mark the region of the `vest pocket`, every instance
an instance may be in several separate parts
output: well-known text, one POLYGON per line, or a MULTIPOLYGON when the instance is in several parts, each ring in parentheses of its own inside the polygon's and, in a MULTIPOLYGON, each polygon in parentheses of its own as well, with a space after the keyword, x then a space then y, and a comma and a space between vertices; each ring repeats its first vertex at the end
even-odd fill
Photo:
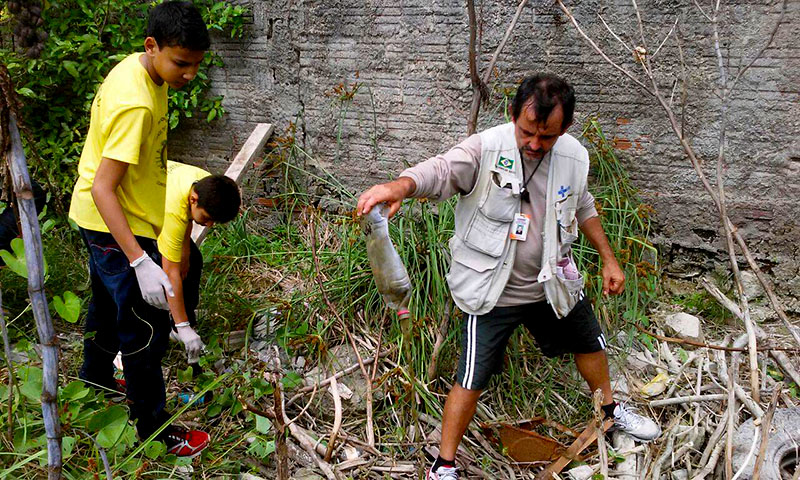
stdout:
MULTIPOLYGON (((545 288, 549 302, 558 316, 562 318, 569 313, 583 296, 584 278, 582 274, 578 273, 578 278, 572 279, 565 278, 563 271, 568 267, 565 265, 555 269, 556 274, 545 284, 545 288)), ((567 257, 568 263, 577 270, 575 266, 574 261, 571 257, 567 257)))
POLYGON ((521 206, 519 204, 520 200, 519 195, 515 195, 511 188, 502 188, 495 182, 494 175, 492 179, 489 183, 489 187, 486 195, 479 205, 480 210, 488 219, 504 222, 512 222, 515 214, 521 206))
POLYGON ((500 259, 477 252, 460 242, 457 238, 453 237, 450 243, 452 258, 447 280, 452 295, 463 304, 475 311, 480 310, 488 294, 495 271, 498 266, 500 259))
POLYGON ((502 188, 490 181, 486 196, 482 199, 469 224, 463 239, 464 243, 473 249, 492 257, 498 257, 503 253, 508 237, 510 226, 519 207, 519 195, 514 195, 510 188, 502 188))
MULTIPOLYGON (((494 257, 498 257, 503 253, 511 222, 502 222, 494 220, 488 218, 478 210, 473 217, 472 221, 464 238, 464 243, 481 253, 494 257)), ((495 264, 498 259, 494 258, 495 264)))
POLYGON ((576 241, 578 237, 578 224, 576 216, 576 207, 566 207, 557 212, 558 220, 558 240, 561 257, 567 256, 570 252, 572 243, 576 241))

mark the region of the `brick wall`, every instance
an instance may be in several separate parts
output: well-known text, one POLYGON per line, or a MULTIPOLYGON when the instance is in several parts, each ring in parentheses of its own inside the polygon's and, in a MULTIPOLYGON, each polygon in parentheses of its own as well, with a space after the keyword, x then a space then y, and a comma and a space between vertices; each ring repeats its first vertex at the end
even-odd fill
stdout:
MULTIPOLYGON (((228 116, 211 126, 193 123, 171 135, 172 156, 218 170, 238 150, 255 122, 272 122, 281 133, 291 121, 299 123, 298 138, 315 163, 334 174, 352 193, 396 175, 403 168, 449 148, 465 136, 471 94, 467 57, 468 27, 465 2, 449 0, 333 0, 291 1, 268 0, 243 2, 252 11, 252 21, 242 41, 216 37, 213 46, 225 59, 226 67, 213 73, 216 91, 223 96, 228 116), (340 102, 332 92, 335 85, 361 83, 351 101, 340 102)), ((502 92, 533 71, 548 70, 569 78, 577 92, 575 135, 580 133, 580 122, 596 114, 619 149, 636 185, 657 210, 659 240, 678 269, 717 259, 722 247, 712 206, 657 103, 595 55, 553 3, 530 1, 498 62, 490 105, 482 107, 481 128, 501 122, 504 98, 502 92)), ((800 195, 800 113, 798 87, 800 76, 800 2, 790 1, 774 43, 738 85, 729 116, 726 182, 732 216, 751 246, 781 283, 781 289, 800 298, 798 199, 800 195)), ((670 30, 674 30, 655 58, 659 88, 679 106, 682 88, 674 82, 685 74, 689 84, 684 121, 687 136, 702 157, 712 180, 718 140, 719 102, 713 92, 718 73, 709 23, 689 0, 641 2, 647 48, 653 53, 670 30), (682 46, 685 69, 679 59, 678 38, 682 46)), ((735 1, 724 10, 721 47, 733 73, 766 42, 780 7, 766 0, 735 1)), ((606 30, 598 14, 626 41, 640 38, 631 1, 579 1, 573 12, 589 34, 616 59, 635 71, 632 58, 606 30)), ((476 1, 481 24, 482 66, 487 65, 516 8, 515 1, 476 1)), ((247 188, 260 195, 265 182, 251 181, 247 188)))

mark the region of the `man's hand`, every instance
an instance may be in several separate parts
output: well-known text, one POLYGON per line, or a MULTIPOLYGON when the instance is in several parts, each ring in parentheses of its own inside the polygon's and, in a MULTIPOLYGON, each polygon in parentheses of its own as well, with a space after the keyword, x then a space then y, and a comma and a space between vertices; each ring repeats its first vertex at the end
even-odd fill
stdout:
POLYGON ((612 261, 604 261, 602 270, 603 284, 603 295, 619 295, 624 291, 625 275, 616 260, 612 258, 612 261))
POLYGON ((169 306, 165 293, 171 297, 175 297, 170 280, 164 271, 159 267, 155 263, 150 256, 145 253, 141 257, 132 263, 143 298, 148 304, 164 310, 169 310, 169 306))
POLYGON ((394 181, 373 186, 362 194, 359 198, 356 211, 359 216, 366 214, 377 204, 385 202, 389 205, 389 217, 392 217, 399 210, 403 200, 413 193, 416 187, 415 181, 407 177, 401 177, 394 181))
POLYGON ((190 325, 177 327, 177 335, 179 340, 183 343, 186 350, 189 363, 196 363, 199 359, 200 355, 205 347, 200 337, 190 325))

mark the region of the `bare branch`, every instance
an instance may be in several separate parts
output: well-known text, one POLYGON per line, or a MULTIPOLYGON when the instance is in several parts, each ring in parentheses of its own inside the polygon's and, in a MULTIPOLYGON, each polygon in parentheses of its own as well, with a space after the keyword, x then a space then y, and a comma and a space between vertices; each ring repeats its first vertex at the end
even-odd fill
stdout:
POLYGON ((643 24, 639 9, 636 0, 631 0, 633 6, 636 14, 638 26, 642 43, 641 46, 646 49, 646 43, 643 28, 643 24))
POLYGON ((672 27, 659 46, 656 50, 650 57, 651 59, 655 57, 659 52, 668 39, 671 35, 677 26, 679 17, 676 16, 676 19, 672 27))
POLYGON ((711 17, 706 13, 698 2, 697 0, 693 0, 700 13, 709 21, 711 21, 711 17))
POLYGON ((605 27, 614 38, 627 50, 632 53, 633 51, 610 27, 606 22, 602 16, 598 12, 598 16, 605 27))
POLYGON ((729 94, 733 91, 744 73, 760 58, 773 42, 785 15, 786 7, 786 0, 782 0, 781 5, 781 9, 779 17, 765 45, 758 51, 747 65, 739 70, 731 85, 728 90, 729 94))
POLYGON ((632 74, 609 58, 603 51, 583 30, 579 25, 569 9, 564 4, 562 0, 557 0, 559 6, 564 13, 570 20, 578 31, 581 36, 585 39, 604 60, 631 80, 649 94, 654 95, 653 91, 649 88, 632 74))
POLYGON ((521 0, 516 10, 515 14, 506 30, 506 31, 500 43, 496 49, 482 78, 484 83, 488 83, 490 77, 500 53, 503 49, 512 32, 513 32, 517 22, 528 0, 521 0))

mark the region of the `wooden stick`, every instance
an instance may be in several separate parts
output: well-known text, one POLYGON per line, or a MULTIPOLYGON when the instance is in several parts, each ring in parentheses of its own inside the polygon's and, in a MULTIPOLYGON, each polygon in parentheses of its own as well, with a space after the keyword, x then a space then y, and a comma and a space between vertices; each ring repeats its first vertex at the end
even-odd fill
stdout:
MULTIPOLYGON (((481 99, 486 93, 488 83, 499 55, 505 46, 511 34, 514 30, 518 20, 528 0, 521 0, 511 21, 501 41, 497 47, 487 67, 479 81, 476 82, 476 78, 472 76, 473 61, 470 62, 470 70, 473 86, 478 85, 478 89, 473 88, 473 95, 468 123, 468 134, 476 133, 477 125, 477 120, 480 109, 481 99)), ((477 55, 473 44, 472 33, 472 26, 474 22, 474 5, 468 2, 468 9, 471 9, 470 25, 471 31, 470 56, 470 60, 477 55)), ((474 63, 475 73, 477 77, 477 59, 474 63)))
POLYGON ((733 475, 732 463, 733 439, 735 434, 736 420, 736 402, 735 391, 736 383, 735 379, 738 375, 739 361, 738 353, 733 353, 728 371, 728 407, 727 430, 725 457, 725 479, 731 480, 733 475))
MULTIPOLYGON (((251 164, 261 151, 274 130, 273 124, 259 123, 255 127, 246 141, 226 171, 224 175, 234 180, 239 185, 243 176, 244 172, 251 164)), ((203 241, 210 228, 193 224, 191 238, 199 246, 203 241)))
POLYGON ((595 434, 597 438, 600 467, 600 473, 604 479, 608 477, 608 452, 606 447, 604 434, 605 430, 603 427, 604 419, 604 413, 601 407, 603 400, 603 394, 602 389, 598 388, 593 395, 594 425, 596 430, 595 434))
POLYGON ((451 307, 451 303, 448 301, 445 306, 444 313, 437 334, 428 368, 427 377, 428 383, 434 380, 436 376, 436 371, 438 356, 442 345, 447 334, 450 319, 451 307))
MULTIPOLYGON (((315 388, 319 388, 327 385, 331 383, 334 377, 338 379, 359 369, 359 364, 354 364, 349 367, 322 381, 311 385, 300 388, 296 394, 287 401, 287 405, 291 405, 308 392, 312 392, 315 388)), ((382 358, 387 356, 395 350, 390 349, 382 352, 378 355, 375 356, 378 358, 382 358)), ((376 361, 373 357, 364 361, 364 365, 369 365, 376 361)))
MULTIPOLYGON (((598 431, 594 425, 589 425, 580 435, 557 460, 553 462, 544 470, 536 476, 536 480, 551 480, 558 477, 558 474, 572 461, 578 458, 581 452, 584 450, 596 440, 598 431)), ((612 419, 605 419, 603 426, 603 432, 607 431, 613 424, 612 419)))
POLYGON ((59 348, 52 321, 44 288, 44 266, 41 235, 31 182, 16 119, 13 113, 9 112, 8 125, 11 147, 11 154, 8 160, 20 216, 22 236, 25 248, 26 264, 28 272, 28 290, 41 346, 43 363, 42 410, 48 449, 48 479, 53 480, 60 480, 62 467, 61 428, 57 405, 59 348))
MULTIPOLYGON (((761 351, 769 351, 771 355, 783 370, 791 377, 794 382, 800 385, 800 373, 793 367, 792 362, 782 351, 790 351, 787 349, 770 349, 762 348, 761 351)), ((705 289, 727 309, 737 317, 741 317, 741 312, 736 304, 725 296, 718 288, 707 280, 703 279, 701 283, 705 289)), ((757 337, 762 340, 766 339, 769 337, 766 333, 760 326, 756 325, 755 329, 757 337)))
MULTIPOLYGON (((710 344, 687 339, 660 335, 646 329, 637 324, 633 325, 641 332, 653 337, 659 340, 667 342, 694 346, 704 348, 734 352, 748 352, 749 348, 726 347, 726 346, 710 344)), ((762 347, 757 349, 758 351, 767 352, 778 351, 776 352, 784 351, 800 353, 800 348, 768 347, 762 347)))
POLYGON ((13 446, 13 390, 15 386, 15 371, 13 365, 7 327, 5 320, 2 304, 2 293, 0 290, 0 329, 2 336, 4 347, 4 353, 6 362, 8 366, 9 381, 8 386, 8 417, 7 434, 9 443, 13 446))
POLYGON ((316 216, 312 211, 311 216, 312 233, 311 238, 311 250, 315 272, 315 280, 317 283, 322 297, 327 306, 337 319, 342 327, 356 356, 361 371, 366 383, 367 388, 366 395, 366 429, 367 443, 374 448, 375 441, 374 432, 373 405, 372 384, 372 379, 366 368, 363 360, 348 326, 328 297, 322 281, 321 269, 318 256, 316 251, 317 245, 317 221, 316 216))
POLYGON ((706 395, 697 395, 678 397, 656 400, 648 402, 650 407, 662 407, 672 405, 710 401, 718 401, 725 400, 729 396, 726 394, 708 394, 706 395))
POLYGON ((775 387, 770 404, 765 414, 762 418, 761 442, 758 454, 756 458, 752 476, 752 480, 759 480, 760 474, 764 459, 764 456, 768 442, 769 432, 772 420, 783 385, 783 382, 779 382, 775 387))
POLYGON ((330 435, 328 446, 324 458, 325 462, 330 462, 337 438, 342 422, 342 410, 341 397, 339 393, 338 384, 334 376, 329 387, 329 391, 333 397, 334 407, 334 423, 330 435))
MULTIPOLYGON (((478 73, 478 57, 479 53, 476 50, 477 22, 474 3, 474 0, 467 0, 467 7, 469 23, 468 61, 471 83, 473 92, 472 95, 472 102, 470 112, 477 112, 479 108, 482 97, 482 87, 481 80, 478 73)), ((477 113, 474 121, 471 115, 468 121, 468 135, 472 135, 476 132, 477 122, 477 113)))

